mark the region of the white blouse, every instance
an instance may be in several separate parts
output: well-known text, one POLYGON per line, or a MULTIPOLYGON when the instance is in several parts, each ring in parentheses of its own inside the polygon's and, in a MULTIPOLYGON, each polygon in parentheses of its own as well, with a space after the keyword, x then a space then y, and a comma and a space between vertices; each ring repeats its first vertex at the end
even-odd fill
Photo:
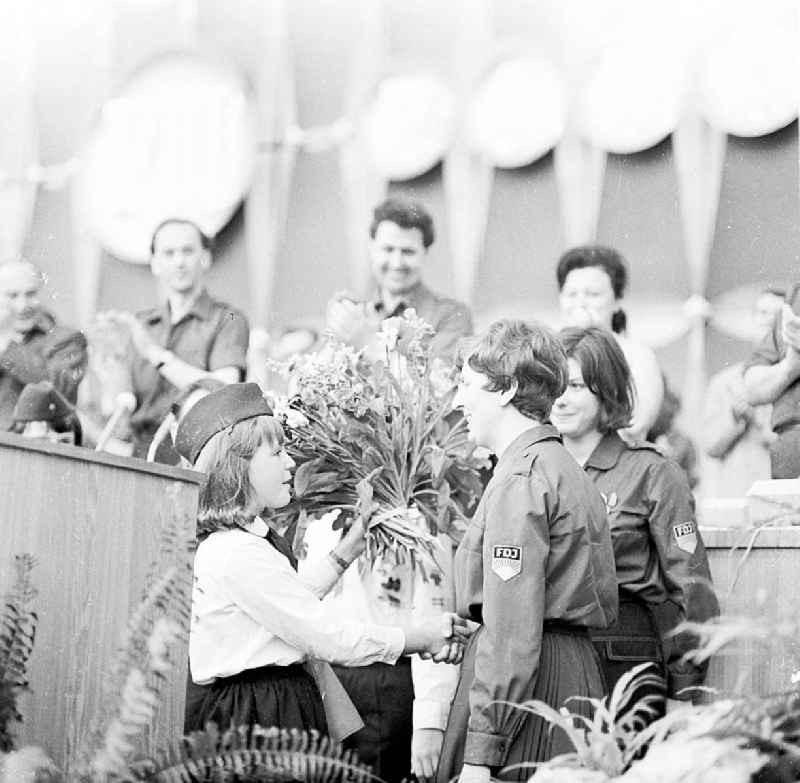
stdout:
MULTIPOLYGON (((358 560, 353 563, 324 602, 336 616, 355 617, 386 625, 414 624, 425 621, 434 622, 446 611, 454 611, 454 592, 452 576, 452 546, 448 538, 441 536, 437 540, 437 561, 441 570, 427 568, 436 571, 427 581, 422 579, 419 568, 415 572, 409 564, 393 566, 380 562, 373 569, 363 568, 358 560)), ((432 728, 445 730, 452 700, 458 682, 459 666, 421 659, 417 654, 411 657, 412 678, 414 691, 413 712, 413 729, 432 728)), ((325 561, 332 541, 319 541, 323 546, 315 547, 315 537, 308 528, 305 541, 308 546, 308 557, 300 562, 300 572, 306 578, 325 561)), ((321 525, 323 520, 318 520, 314 525, 321 525)))
POLYGON ((205 685, 220 677, 228 677, 245 670, 267 665, 292 665, 311 657, 337 664, 359 666, 377 662, 394 663, 404 650, 405 636, 401 628, 354 621, 333 612, 320 601, 338 579, 339 573, 328 557, 299 577, 285 557, 261 536, 267 533, 267 526, 259 519, 252 528, 261 527, 257 534, 242 529, 219 531, 208 536, 198 547, 195 560, 190 639, 190 664, 193 681, 205 685))

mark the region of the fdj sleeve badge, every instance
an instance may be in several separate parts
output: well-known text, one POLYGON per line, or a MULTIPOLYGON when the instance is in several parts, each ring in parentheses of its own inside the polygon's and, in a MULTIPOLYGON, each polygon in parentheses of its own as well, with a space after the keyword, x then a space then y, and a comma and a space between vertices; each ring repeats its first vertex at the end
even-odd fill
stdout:
POLYGON ((507 581, 521 572, 521 566, 522 562, 521 553, 521 548, 516 546, 502 545, 495 545, 492 550, 492 571, 504 581, 507 581))
POLYGON ((682 550, 691 554, 695 552, 697 545, 697 534, 695 524, 693 521, 673 526, 673 531, 677 545, 682 550))

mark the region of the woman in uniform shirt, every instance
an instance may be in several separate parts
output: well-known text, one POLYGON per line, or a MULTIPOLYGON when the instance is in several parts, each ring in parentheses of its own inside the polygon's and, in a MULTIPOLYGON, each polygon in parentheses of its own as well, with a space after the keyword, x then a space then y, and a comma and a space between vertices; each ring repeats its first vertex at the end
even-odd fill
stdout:
POLYGON ((453 634, 461 631, 451 614, 424 626, 403 628, 369 624, 331 615, 319 601, 364 547, 363 526, 357 522, 325 560, 298 577, 288 543, 268 524, 268 510, 288 504, 291 461, 283 447, 283 433, 257 383, 233 384, 200 399, 182 421, 176 434, 176 450, 207 477, 200 494, 190 641, 190 665, 193 682, 207 686, 187 711, 186 730, 202 729, 209 720, 221 727, 253 724, 328 731, 319 688, 303 664, 311 658, 348 665, 363 665, 378 661, 394 663, 402 653, 436 654, 437 660, 455 661, 460 654, 453 634))
POLYGON ((620 605, 619 620, 613 627, 593 633, 610 691, 621 675, 640 662, 652 661, 666 678, 669 699, 690 699, 682 689, 703 684, 706 668, 680 660, 693 645, 693 636, 684 633, 674 637, 668 634, 683 620, 703 621, 719 613, 703 542, 696 524, 693 497, 682 469, 648 443, 626 444, 616 432, 629 422, 632 408, 630 371, 622 351, 610 333, 594 327, 584 329, 564 329, 560 336, 568 358, 569 376, 567 388, 553 406, 552 421, 562 434, 565 445, 602 493, 608 513, 614 547, 620 605))
MULTIPOLYGON (((543 761, 572 749, 566 734, 515 706, 535 697, 558 709, 571 696, 600 697, 605 690, 601 670, 587 627, 610 625, 616 619, 617 601, 612 546, 603 503, 594 486, 564 448, 557 430, 547 422, 553 402, 564 391, 567 376, 565 355, 555 335, 543 327, 509 320, 499 321, 466 350, 455 405, 463 409, 472 441, 497 455, 497 466, 455 555, 454 570, 457 612, 480 624, 465 652, 461 675, 448 720, 436 781, 444 783, 457 776, 461 783, 486 783, 494 773, 502 780, 528 780, 530 768, 498 773, 504 767, 521 762, 543 761)), ((574 708, 590 715, 587 702, 576 702, 574 708)))

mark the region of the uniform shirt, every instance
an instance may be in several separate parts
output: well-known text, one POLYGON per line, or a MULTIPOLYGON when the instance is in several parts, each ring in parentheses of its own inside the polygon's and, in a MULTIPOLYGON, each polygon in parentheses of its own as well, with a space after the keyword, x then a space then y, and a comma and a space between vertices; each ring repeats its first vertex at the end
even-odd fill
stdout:
MULTIPOLYGON (((800 424, 800 379, 796 379, 773 402, 771 423, 774 431, 778 432, 782 429, 800 424)), ((758 366, 771 366, 780 362, 786 354, 786 348, 781 334, 782 324, 782 319, 777 317, 772 328, 755 349, 745 366, 745 371, 751 367, 758 366)))
POLYGON ((25 334, 20 342, 12 341, 0 355, 0 430, 4 431, 9 429, 13 422, 13 411, 22 390, 28 383, 34 383, 48 379, 48 367, 43 353, 47 334, 54 328, 55 322, 51 315, 43 312, 39 315, 31 329, 25 334))
POLYGON ((387 312, 380 298, 371 304, 374 313, 382 319, 400 315, 407 309, 413 308, 418 316, 431 325, 434 331, 430 346, 433 356, 452 359, 460 339, 473 333, 472 319, 468 306, 455 300, 439 296, 423 284, 420 283, 404 295, 403 302, 391 311, 387 312))
POLYGON ((461 615, 483 623, 484 629, 476 642, 475 673, 469 696, 470 714, 464 757, 465 763, 495 767, 505 764, 509 748, 527 715, 512 705, 531 700, 537 680, 544 620, 557 620, 580 626, 607 626, 615 622, 618 605, 612 545, 603 500, 579 465, 564 448, 557 430, 550 424, 533 427, 519 436, 500 456, 493 475, 455 556, 456 608, 461 615))
MULTIPOLYGON (((435 623, 444 611, 452 611, 454 603, 452 579, 452 548, 447 538, 439 538, 437 560, 440 570, 426 564, 426 579, 419 569, 413 570, 409 564, 393 565, 379 561, 372 569, 363 561, 355 561, 343 576, 340 584, 324 601, 334 616, 359 619, 383 625, 401 625, 428 621, 435 623)), ((458 666, 421 659, 417 654, 410 657, 414 690, 413 715, 413 729, 432 728, 445 730, 451 702, 457 685, 459 670, 458 666)), ((301 574, 324 554, 312 548, 310 535, 308 558, 300 564, 301 574)))
MULTIPOLYGON (((157 344, 171 351, 180 359, 205 371, 212 371, 229 366, 238 367, 243 379, 246 366, 246 354, 250 329, 244 315, 229 305, 213 298, 204 290, 198 297, 188 312, 176 323, 172 324, 168 304, 137 314, 157 344)), ((139 357, 133 362, 132 379, 138 405, 130 420, 132 429, 137 442, 137 453, 143 456, 157 427, 169 412, 180 391, 167 380, 144 357, 139 357)))
POLYGON ((203 684, 250 669, 268 665, 286 666, 313 658, 345 665, 364 665, 376 662, 394 663, 404 650, 405 638, 401 629, 359 622, 336 616, 320 601, 340 575, 328 558, 300 577, 289 561, 261 536, 267 533, 267 526, 258 518, 251 532, 241 529, 217 531, 199 544, 196 554, 190 637, 190 664, 194 682, 203 684))
POLYGON ((685 634, 670 638, 664 636, 683 620, 704 621, 718 614, 719 608, 713 588, 705 549, 696 523, 693 497, 684 474, 675 462, 661 455, 652 444, 626 445, 615 432, 605 435, 583 467, 605 500, 610 523, 619 588, 651 605, 662 637, 668 672, 668 692, 672 698, 683 688, 701 684, 707 667, 680 662, 681 656, 696 645, 692 636, 685 634))

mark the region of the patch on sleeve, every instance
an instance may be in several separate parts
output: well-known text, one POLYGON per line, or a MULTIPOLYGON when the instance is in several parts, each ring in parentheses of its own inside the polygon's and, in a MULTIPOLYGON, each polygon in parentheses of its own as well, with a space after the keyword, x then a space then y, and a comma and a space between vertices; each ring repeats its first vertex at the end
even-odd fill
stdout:
POLYGON ((494 545, 492 551, 492 570, 502 581, 507 581, 521 572, 522 561, 521 552, 521 547, 506 545, 494 545))
POLYGON ((696 527, 694 521, 690 521, 673 527, 673 531, 677 545, 680 549, 690 554, 695 552, 697 545, 697 536, 696 527))

